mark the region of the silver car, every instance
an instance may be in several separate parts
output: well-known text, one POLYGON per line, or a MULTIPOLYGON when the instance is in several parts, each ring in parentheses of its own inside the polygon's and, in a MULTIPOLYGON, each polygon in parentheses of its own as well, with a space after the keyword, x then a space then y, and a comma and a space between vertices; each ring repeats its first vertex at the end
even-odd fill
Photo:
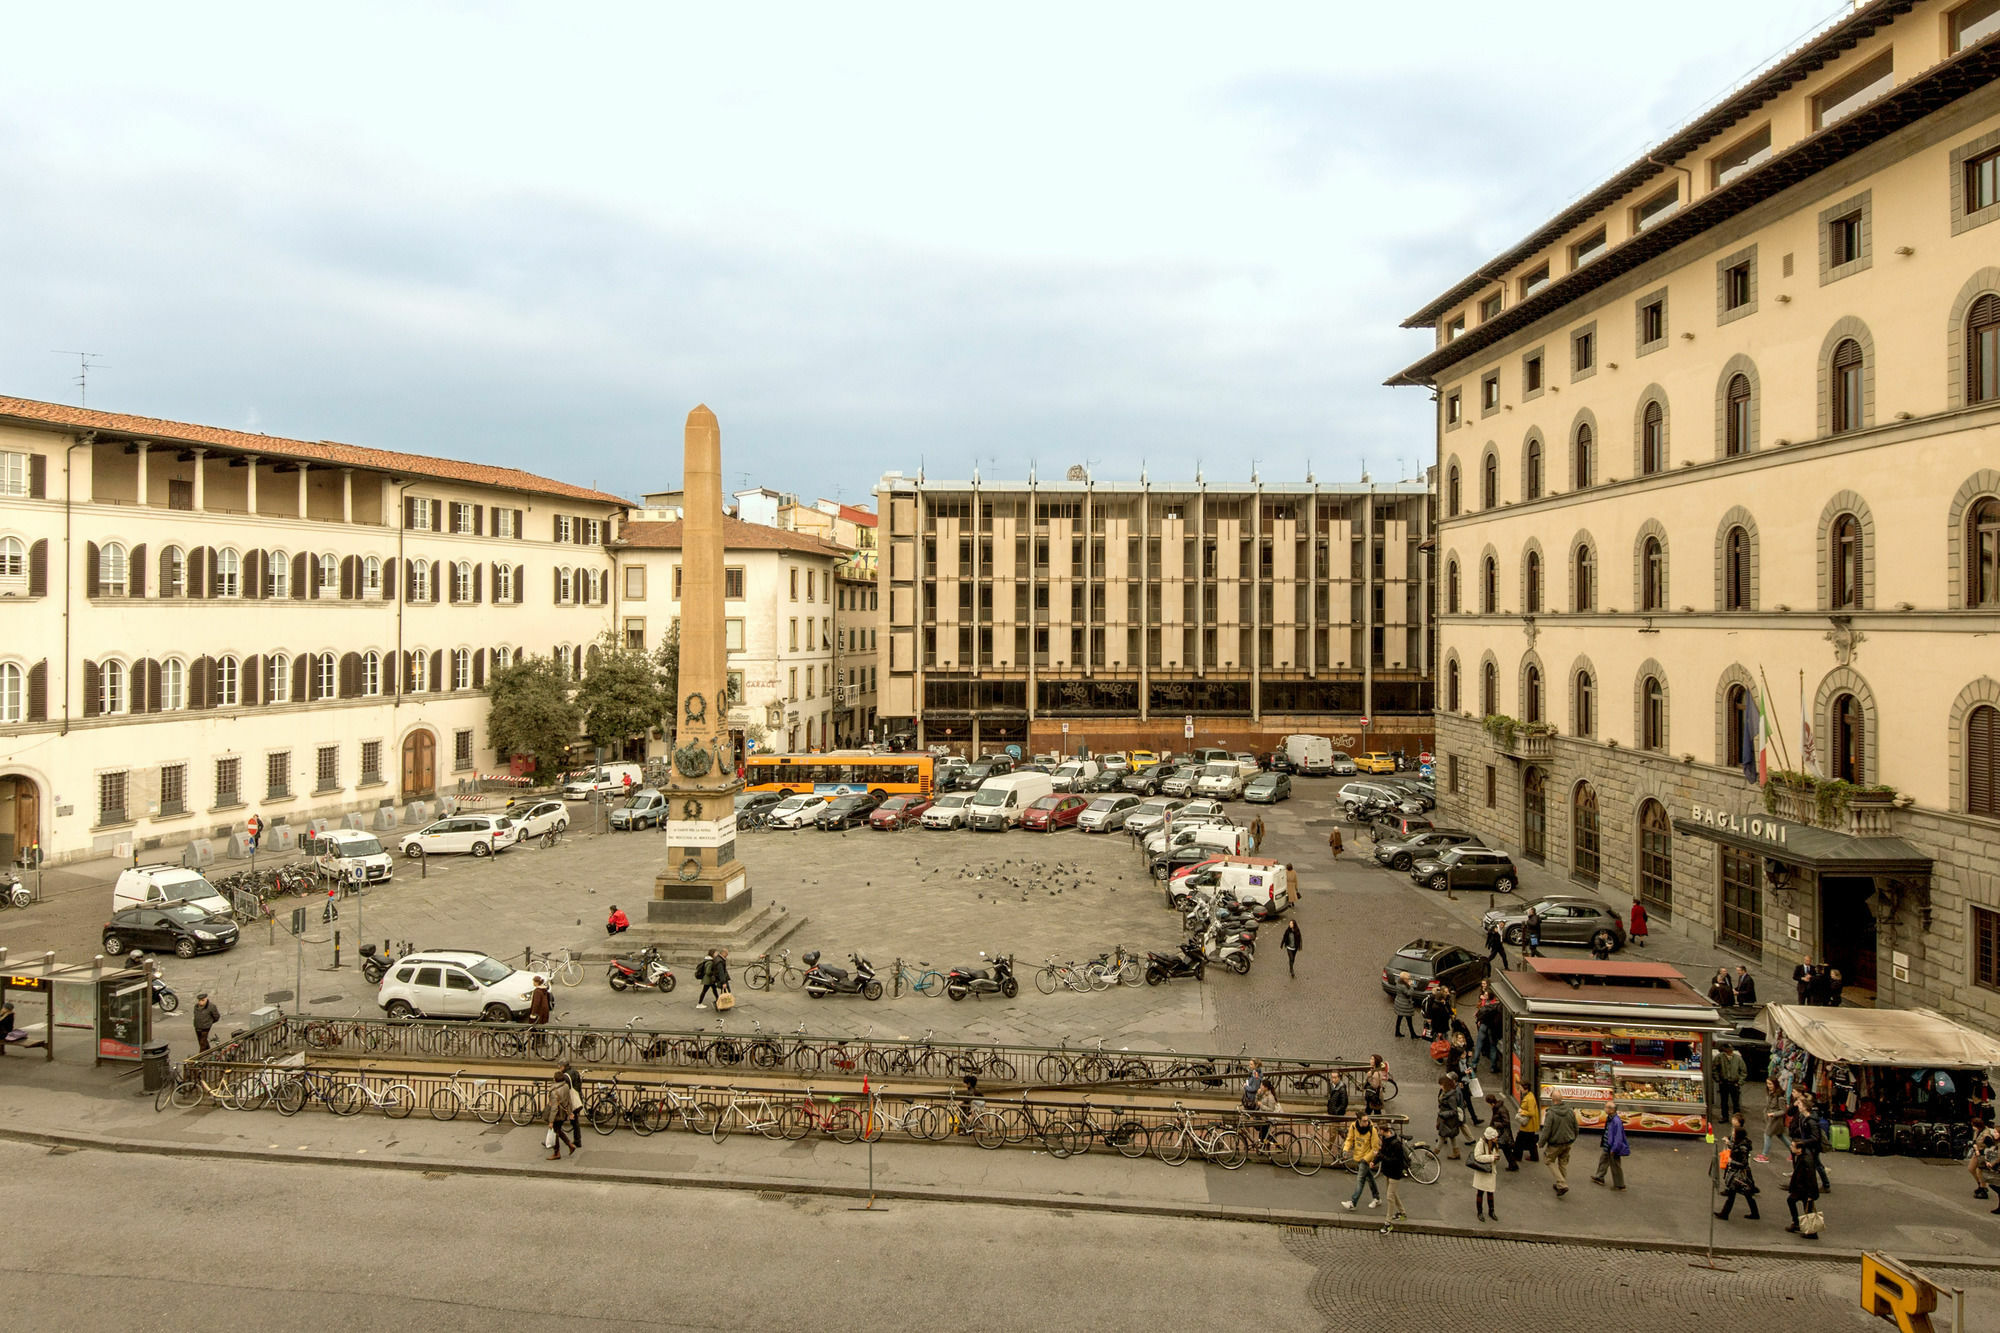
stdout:
POLYGON ((1095 799, 1078 818, 1077 825, 1081 831, 1106 833, 1123 828, 1130 817, 1142 805, 1138 797, 1126 794, 1108 794, 1095 799))
POLYGON ((1164 779, 1160 788, 1163 794, 1184 797, 1191 796, 1195 783, 1201 774, 1203 765, 1189 764, 1176 769, 1172 775, 1164 779))
POLYGON ((1124 826, 1126 832, 1136 834, 1148 834, 1155 831, 1176 812, 1187 803, 1182 799, 1169 797, 1153 797, 1141 802, 1128 814, 1124 826))

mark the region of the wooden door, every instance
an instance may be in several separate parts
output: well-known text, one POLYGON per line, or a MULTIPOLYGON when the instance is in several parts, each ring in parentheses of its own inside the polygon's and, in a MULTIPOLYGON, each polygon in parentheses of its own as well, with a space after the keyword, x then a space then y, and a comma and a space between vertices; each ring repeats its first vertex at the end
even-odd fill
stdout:
POLYGON ((32 779, 20 776, 0 777, 0 864, 12 864, 39 842, 39 804, 38 787, 32 779))
POLYGON ((436 741, 434 735, 425 729, 411 734, 404 743, 403 758, 402 793, 405 799, 429 795, 435 790, 436 741))

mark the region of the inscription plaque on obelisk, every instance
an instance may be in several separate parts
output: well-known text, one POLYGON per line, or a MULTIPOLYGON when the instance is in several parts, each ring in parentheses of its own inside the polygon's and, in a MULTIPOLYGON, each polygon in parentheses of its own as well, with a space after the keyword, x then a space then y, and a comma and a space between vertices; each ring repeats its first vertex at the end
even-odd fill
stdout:
POLYGON ((722 925, 735 921, 752 907, 747 877, 736 857, 734 799, 740 789, 727 722, 728 705, 725 637, 724 544, 719 424, 704 404, 690 412, 685 425, 678 686, 665 833, 666 865, 656 878, 650 921, 722 925))

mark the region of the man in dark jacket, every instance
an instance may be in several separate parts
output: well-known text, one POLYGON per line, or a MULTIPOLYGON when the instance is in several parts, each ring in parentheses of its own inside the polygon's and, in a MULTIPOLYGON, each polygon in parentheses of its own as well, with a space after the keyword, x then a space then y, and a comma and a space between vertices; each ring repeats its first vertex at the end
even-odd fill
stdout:
POLYGON ((1490 963, 1497 958, 1503 970, 1511 970, 1511 965, 1505 949, 1503 932, 1497 924, 1487 926, 1485 938, 1486 951, 1486 961, 1490 963))
POLYGON ((192 1015, 199 1050, 206 1053, 210 1048, 210 1032, 220 1018, 219 1010, 207 993, 203 992, 197 995, 196 1002, 192 1015))
POLYGON ((1553 1177, 1555 1192, 1559 1197, 1568 1194, 1567 1167, 1572 1147, 1578 1136, 1578 1122, 1574 1111, 1558 1092, 1551 1090, 1550 1103, 1544 1115, 1539 1140, 1544 1159, 1553 1177))
POLYGON ((1393 1125, 1385 1124, 1375 1160, 1376 1170, 1383 1179, 1388 1217, 1382 1231, 1388 1231, 1394 1223, 1406 1220, 1407 1216, 1400 1201, 1398 1182, 1407 1177, 1409 1157, 1406 1143, 1393 1125))
POLYGON ((1812 1004, 1811 995, 1815 972, 1809 955, 1795 966, 1792 976, 1795 986, 1797 1003, 1802 1006, 1812 1004))
POLYGON ((1757 994, 1754 978, 1749 974, 1747 966, 1739 965, 1734 980, 1734 1003, 1741 1008, 1757 1005, 1757 994))
POLYGON ((1443 986, 1433 982, 1425 994, 1422 1005, 1426 1026, 1426 1035, 1429 1040, 1435 1041, 1448 1035, 1455 1009, 1451 998, 1443 986))
POLYGON ((1725 1118, 1742 1109, 1741 1088, 1747 1076, 1747 1065, 1741 1053, 1733 1047, 1724 1047, 1714 1063, 1720 1108, 1720 1118, 1725 1118))

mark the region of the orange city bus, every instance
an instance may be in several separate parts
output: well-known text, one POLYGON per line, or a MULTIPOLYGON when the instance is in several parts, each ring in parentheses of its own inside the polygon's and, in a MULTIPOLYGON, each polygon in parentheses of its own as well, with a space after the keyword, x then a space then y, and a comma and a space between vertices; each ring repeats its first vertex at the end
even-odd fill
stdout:
POLYGON ((885 795, 915 794, 928 797, 933 791, 933 757, 927 754, 901 753, 880 754, 856 751, 792 755, 750 755, 745 762, 743 779, 745 792, 771 792, 786 795, 808 792, 828 797, 862 791, 885 795))

